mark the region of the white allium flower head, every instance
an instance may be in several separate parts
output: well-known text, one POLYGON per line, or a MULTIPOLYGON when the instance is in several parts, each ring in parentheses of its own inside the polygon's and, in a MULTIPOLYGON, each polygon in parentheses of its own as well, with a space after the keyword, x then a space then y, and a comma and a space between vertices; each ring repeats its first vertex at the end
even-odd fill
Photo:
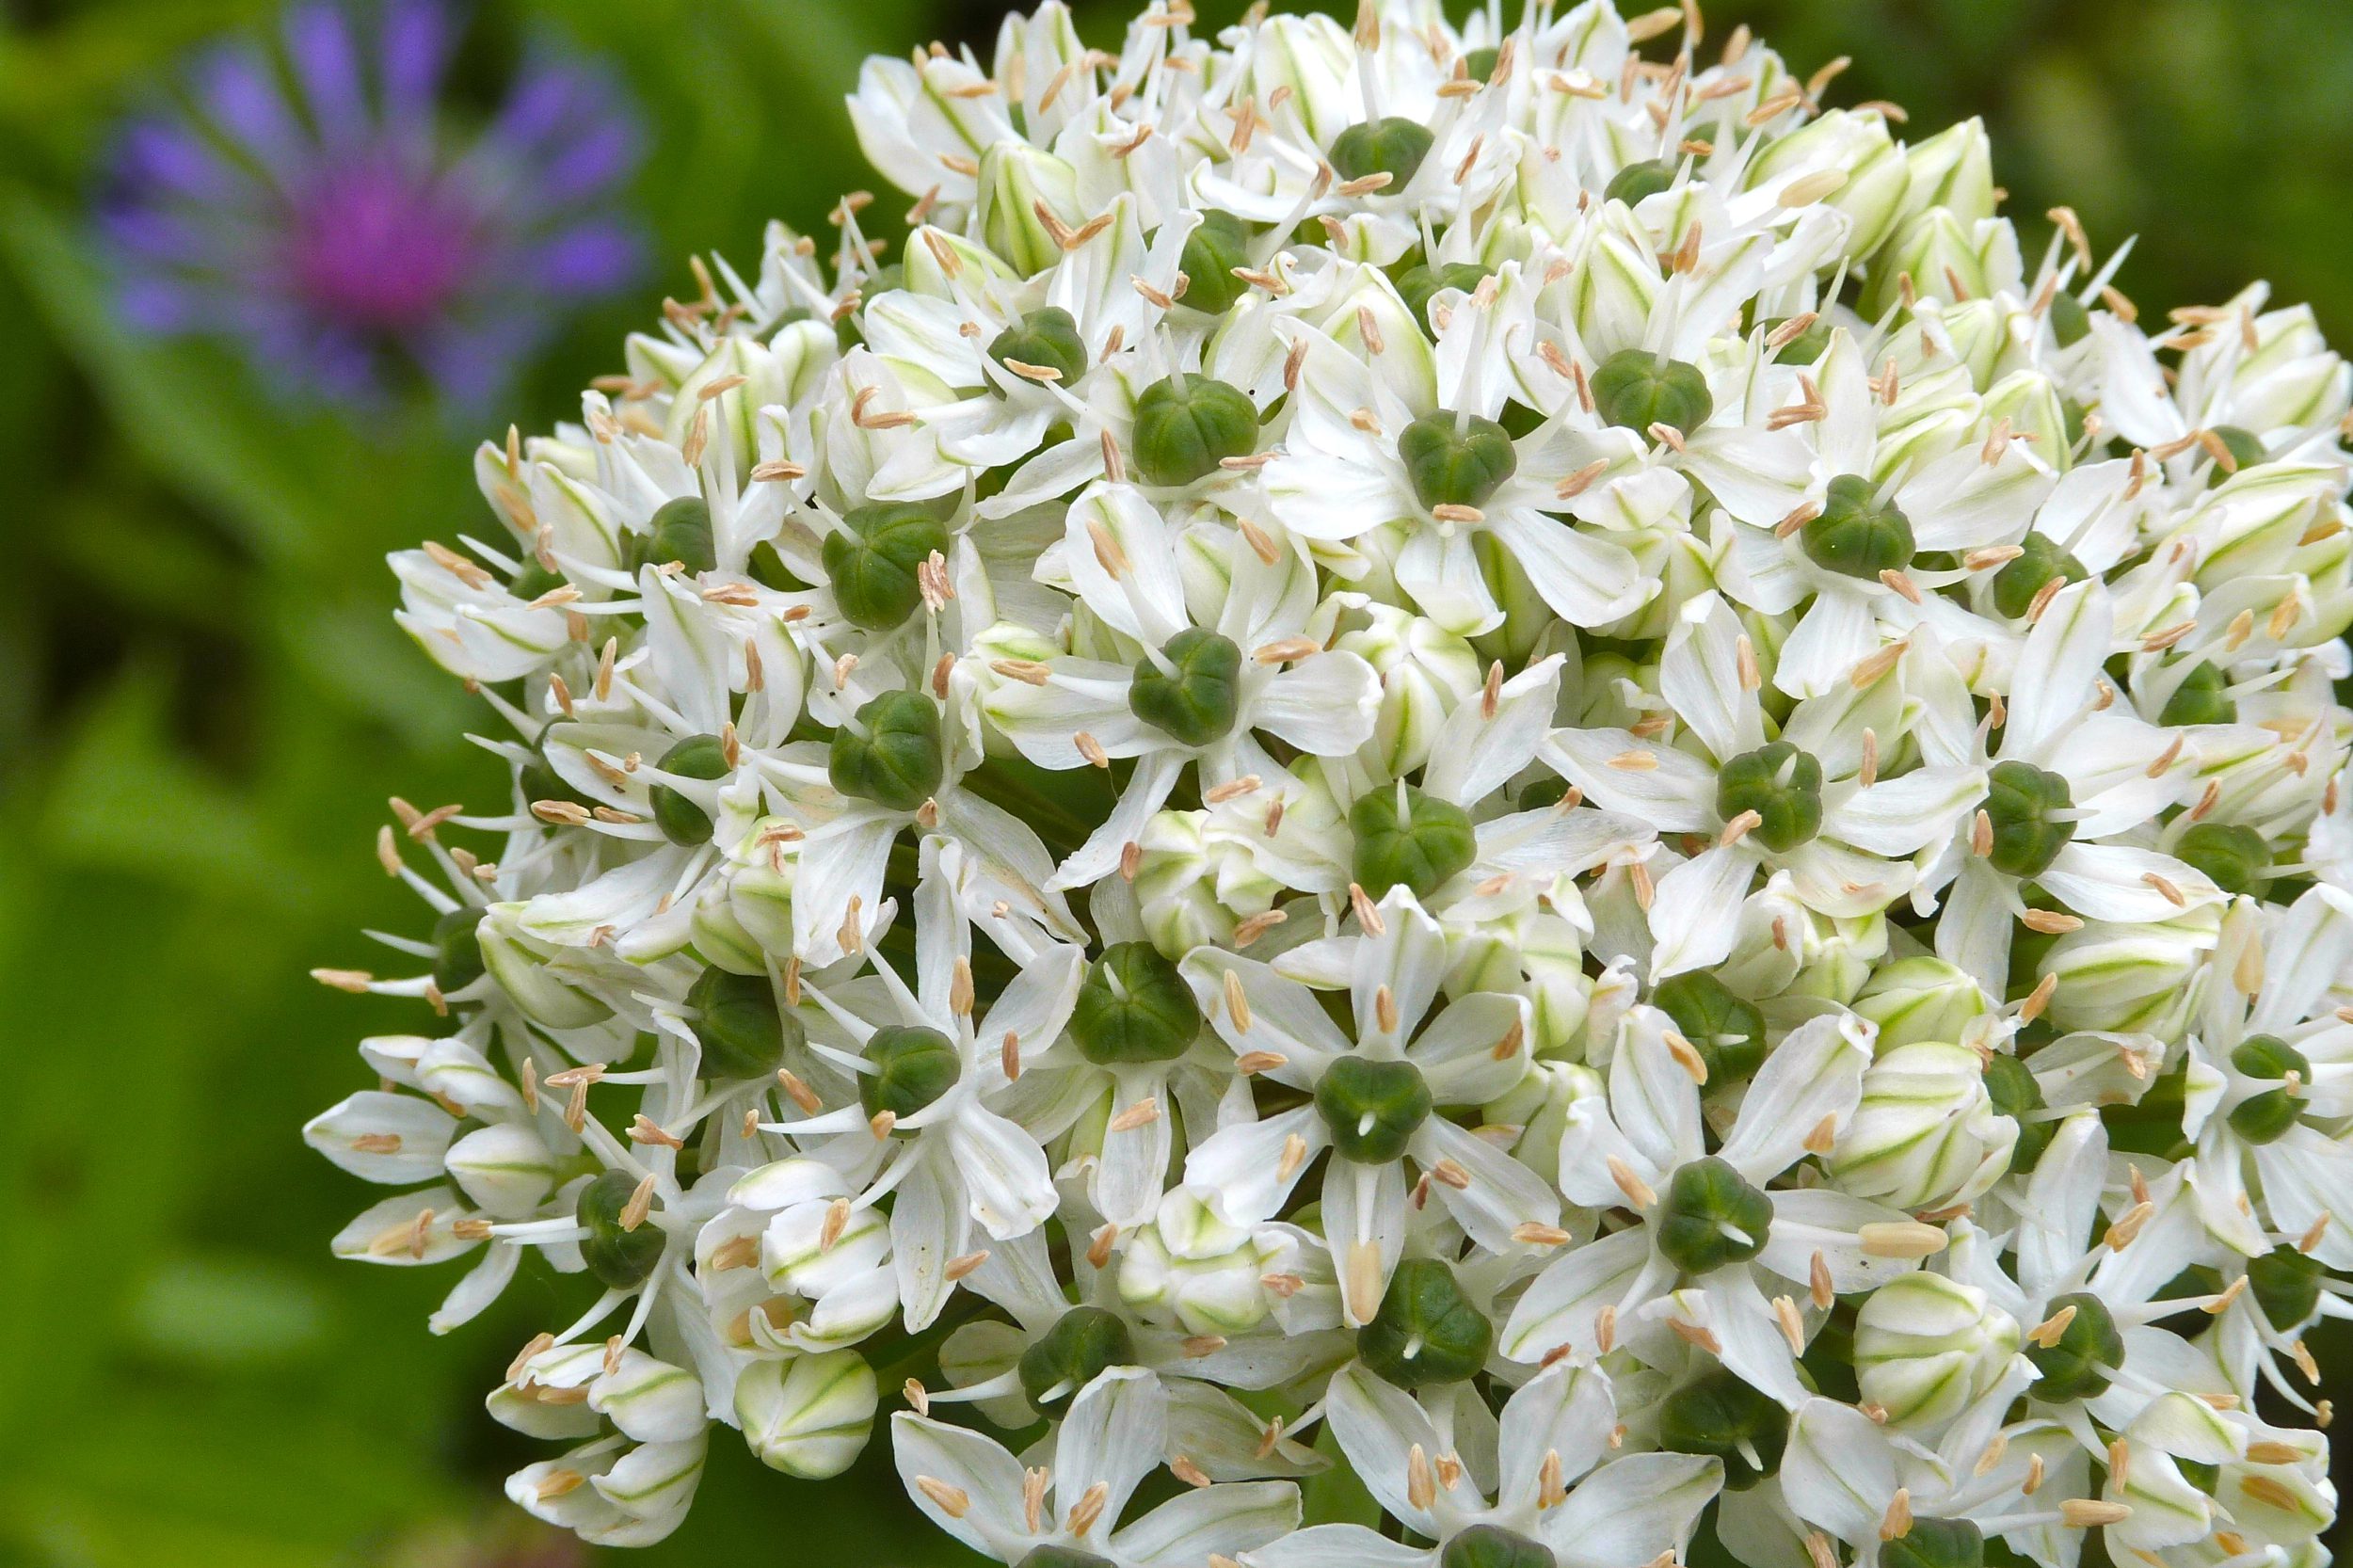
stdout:
POLYGON ((1842 106, 1745 32, 1709 40, 1696 8, 1486 5, 1457 28, 1432 0, 1369 0, 1353 23, 1257 10, 1211 37, 1181 0, 1153 0, 1115 53, 1086 48, 1059 3, 1005 21, 994 47, 870 61, 848 105, 861 146, 907 205, 904 240, 853 196, 814 236, 774 224, 748 272, 715 260, 564 425, 476 455, 489 525, 394 557, 403 627, 488 706, 497 798, 397 815, 378 854, 430 911, 386 974, 322 969, 329 985, 414 1000, 424 1032, 360 1042, 375 1080, 305 1129, 343 1172, 392 1189, 333 1239, 339 1256, 396 1267, 467 1261, 430 1326, 459 1333, 520 1274, 581 1276, 488 1398, 493 1418, 563 1448, 507 1479, 519 1505, 600 1544, 659 1541, 686 1512, 717 1426, 792 1476, 839 1476, 883 1427, 913 1506, 966 1546, 1023 1568, 1615 1568, 1723 1553, 1753 1568, 1980 1568, 1988 1547, 2073 1568, 2090 1532, 2156 1568, 2320 1561, 2335 1509, 2312 1324, 2353 1313, 2353 801, 2347 801, 2352 370, 2260 285, 2217 305, 2140 312, 2070 211, 2013 222, 1976 121, 1905 142, 1888 105, 1842 106), (1391 1523, 1302 1523, 1301 1481, 1338 1468, 1391 1523))

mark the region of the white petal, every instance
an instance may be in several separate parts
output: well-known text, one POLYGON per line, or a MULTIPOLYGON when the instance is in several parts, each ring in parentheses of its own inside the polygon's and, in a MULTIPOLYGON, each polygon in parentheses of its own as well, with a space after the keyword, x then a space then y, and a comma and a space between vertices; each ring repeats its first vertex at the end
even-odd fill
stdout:
POLYGON ((1567 1501, 1541 1515, 1540 1532, 1563 1568, 1618 1568, 1646 1562, 1672 1551, 1679 1560, 1701 1512, 1721 1489, 1721 1462, 1712 1456, 1646 1453, 1628 1455, 1602 1466, 1576 1488, 1567 1501))
POLYGON ((1380 681, 1370 665, 1354 653, 1341 651, 1315 654, 1276 674, 1258 693, 1247 717, 1251 727, 1265 730, 1312 755, 1336 758, 1349 756, 1371 735, 1380 704, 1380 681))
POLYGON ((1832 1015, 1812 1019, 1791 1032, 1771 1052, 1756 1075, 1721 1155, 1753 1182, 1762 1183, 1804 1157, 1804 1141, 1827 1116, 1842 1127, 1860 1099, 1863 1071, 1872 1060, 1873 1029, 1851 1016, 1832 1015))
POLYGON ((1116 1560, 1131 1568, 1193 1568, 1217 1555, 1256 1563, 1265 1550, 1283 1547, 1299 1539, 1300 1496, 1296 1486, 1284 1480, 1223 1483, 1184 1493, 1154 1509, 1113 1537, 1116 1560))
POLYGON ((1025 1476, 1020 1463, 1000 1445, 976 1432, 902 1411, 891 1416, 893 1460, 910 1498, 933 1523, 968 1546, 1001 1561, 1018 1560, 1028 1548, 1028 1534, 1018 1511, 1025 1476), (924 1478, 961 1493, 968 1506, 952 1514, 918 1483, 924 1478))
POLYGON ((1075 1396, 1060 1430, 1055 1453, 1053 1486, 1056 1507, 1065 1517, 1097 1483, 1109 1489, 1100 1515, 1104 1521, 1117 1521, 1138 1482, 1160 1463, 1165 1445, 1166 1397, 1157 1374, 1138 1367, 1113 1367, 1099 1374, 1075 1396))
POLYGON ((1672 1283, 1672 1270, 1654 1271, 1647 1230, 1637 1226, 1565 1251, 1529 1287, 1507 1321, 1498 1344, 1502 1353, 1513 1361, 1535 1362, 1564 1344, 1578 1355, 1590 1356, 1599 1352, 1594 1334, 1595 1316, 1607 1305, 1623 1317, 1643 1304, 1659 1282, 1672 1283))
POLYGON ((1754 694, 1744 687, 1740 674, 1739 646, 1744 637, 1737 616, 1720 595, 1710 591, 1689 600, 1679 612, 1658 668, 1659 692, 1720 762, 1764 744, 1761 712, 1754 694))
POLYGON ((1704 761, 1678 751, 1655 745, 1627 730, 1566 728, 1555 731, 1543 750, 1547 761, 1600 807, 1649 823, 1660 833, 1708 831, 1714 827, 1713 810, 1718 783, 1715 770, 1704 761))
POLYGON ((948 1128, 948 1141, 966 1189, 970 1214, 995 1238, 1005 1239, 1028 1233, 1054 1212, 1057 1201, 1047 1159, 1038 1143, 1016 1124, 975 1103, 960 1108, 948 1128))
POLYGON ((1730 952, 1737 936, 1741 906, 1753 882, 1758 863, 1755 852, 1744 843, 1712 846, 1695 858, 1676 866, 1658 880, 1647 919, 1657 944, 1653 955, 1652 974, 1655 981, 1721 962, 1730 952))

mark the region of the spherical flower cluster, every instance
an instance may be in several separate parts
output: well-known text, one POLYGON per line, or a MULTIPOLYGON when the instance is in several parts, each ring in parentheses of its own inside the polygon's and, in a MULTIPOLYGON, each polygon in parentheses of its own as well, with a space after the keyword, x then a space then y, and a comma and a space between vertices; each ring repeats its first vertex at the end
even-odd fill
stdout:
POLYGON ((407 629, 494 711, 511 800, 404 814, 382 856, 439 913, 406 978, 323 977, 433 1006, 437 1033, 362 1042, 380 1080, 311 1125, 330 1160, 400 1190, 352 1222, 337 1249, 380 1265, 472 1258, 433 1326, 474 1317, 522 1267, 589 1277, 489 1397, 493 1416, 563 1448, 509 1479, 518 1504, 603 1544, 658 1540, 689 1507, 714 1422, 792 1476, 839 1474, 880 1419, 913 1504, 966 1546, 1024 1568, 1612 1568, 1677 1561, 1703 1529, 1751 1568, 2073 1566, 2090 1530, 2115 1562, 2320 1564, 2334 1507, 2307 1326, 2345 1311, 2353 1175, 2353 718, 2332 701, 2352 610, 2345 364, 2260 289, 2154 323, 2115 289, 2071 214, 2030 262, 1973 122, 1907 145, 1887 107, 1838 108, 1743 32, 1704 57, 1696 10, 1623 19, 1601 1, 1453 29, 1430 0, 1197 33, 1181 0, 1155 0, 1115 56, 1082 47, 1060 5, 1006 23, 988 60, 938 48, 868 65, 850 108, 872 162, 913 199, 912 232, 890 250, 845 199, 824 242, 776 227, 754 276, 723 266, 552 435, 480 451, 490 531, 396 557, 407 629), (1362 1482, 1388 1528, 1301 1499, 1337 1470, 1362 1482))

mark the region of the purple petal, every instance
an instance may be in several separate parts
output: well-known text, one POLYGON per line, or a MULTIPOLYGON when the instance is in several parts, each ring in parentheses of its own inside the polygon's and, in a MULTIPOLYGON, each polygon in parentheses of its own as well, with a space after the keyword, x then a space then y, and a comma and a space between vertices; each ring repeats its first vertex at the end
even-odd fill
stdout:
POLYGON ((277 88, 265 63, 248 48, 218 50, 200 67, 198 88, 203 105, 219 127, 238 141, 282 184, 292 184, 311 159, 312 150, 305 134, 277 88))
POLYGON ((354 42, 343 11, 331 5, 310 3, 288 11, 283 24, 289 62, 321 133, 321 139, 331 147, 348 147, 363 138, 368 129, 368 109, 354 42))
POLYGON ((608 292, 629 280, 642 262, 642 248, 636 236, 621 223, 601 218, 585 220, 536 245, 526 255, 521 265, 533 287, 558 295, 584 298, 608 292))
POLYGON ((448 19, 440 6, 425 0, 394 0, 385 8, 381 31, 379 72, 386 122, 393 124, 431 118, 449 41, 448 19))

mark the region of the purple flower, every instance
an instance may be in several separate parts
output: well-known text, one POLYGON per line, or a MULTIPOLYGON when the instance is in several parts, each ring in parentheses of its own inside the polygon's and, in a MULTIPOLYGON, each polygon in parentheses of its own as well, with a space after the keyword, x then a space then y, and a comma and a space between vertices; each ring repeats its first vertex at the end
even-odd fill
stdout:
POLYGON ((419 377, 460 408, 485 405, 575 302, 615 290, 635 272, 641 248, 617 197, 637 158, 636 124, 618 86, 601 72, 535 51, 488 120, 471 132, 454 126, 441 91, 454 26, 450 13, 433 0, 390 0, 367 8, 307 0, 287 10, 278 38, 220 44, 197 59, 173 106, 135 117, 121 133, 98 219, 115 260, 121 310, 141 329, 236 339, 273 389, 372 406, 419 377))

